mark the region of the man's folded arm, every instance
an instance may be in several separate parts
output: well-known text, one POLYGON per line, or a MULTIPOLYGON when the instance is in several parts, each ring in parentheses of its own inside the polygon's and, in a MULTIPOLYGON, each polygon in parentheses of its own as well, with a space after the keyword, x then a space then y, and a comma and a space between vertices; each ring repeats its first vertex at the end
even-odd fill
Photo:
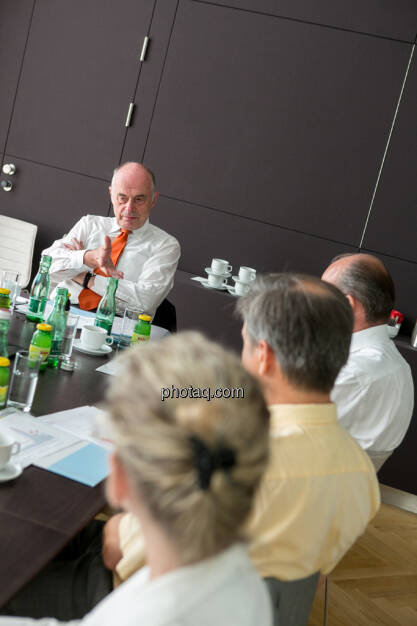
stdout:
POLYGON ((52 262, 50 270, 50 277, 55 282, 59 282, 66 279, 70 279, 80 273, 89 270, 88 266, 84 264, 84 259, 85 249, 77 250, 73 250, 66 247, 67 244, 72 245, 74 238, 81 242, 86 242, 88 235, 86 225, 86 217, 84 215, 64 237, 56 241, 48 248, 43 251, 41 255, 48 255, 52 257, 52 262))

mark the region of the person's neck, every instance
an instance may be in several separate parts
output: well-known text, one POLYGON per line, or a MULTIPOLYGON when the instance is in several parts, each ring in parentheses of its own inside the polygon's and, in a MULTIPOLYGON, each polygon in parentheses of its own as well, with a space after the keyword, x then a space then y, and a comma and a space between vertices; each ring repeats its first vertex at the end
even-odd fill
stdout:
POLYGON ((353 333, 354 333, 371 328, 383 325, 387 323, 386 321, 379 321, 374 323, 370 323, 366 321, 362 320, 358 320, 354 319, 354 324, 353 333))
POLYGON ((154 579, 176 569, 180 568, 182 564, 179 554, 174 545, 160 525, 151 518, 148 514, 137 511, 145 541, 147 561, 150 571, 150 579, 154 579))
POLYGON ((281 379, 281 380, 275 382, 271 381, 264 389, 265 398, 268 405, 279 404, 326 404, 331 402, 330 394, 317 391, 304 390, 294 387, 281 379))

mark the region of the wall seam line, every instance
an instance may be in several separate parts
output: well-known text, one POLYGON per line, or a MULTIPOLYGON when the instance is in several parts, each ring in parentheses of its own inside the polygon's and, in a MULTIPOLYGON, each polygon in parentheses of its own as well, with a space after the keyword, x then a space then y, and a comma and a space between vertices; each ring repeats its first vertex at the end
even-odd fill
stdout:
POLYGON ((359 244, 359 248, 362 248, 366 232, 373 207, 380 180, 388 151, 392 135, 397 118, 400 105, 407 80, 409 71, 413 57, 415 46, 415 44, 413 44, 401 88, 394 115, 385 148, 379 169, 377 179, 374 188, 370 204, 361 239, 359 244))

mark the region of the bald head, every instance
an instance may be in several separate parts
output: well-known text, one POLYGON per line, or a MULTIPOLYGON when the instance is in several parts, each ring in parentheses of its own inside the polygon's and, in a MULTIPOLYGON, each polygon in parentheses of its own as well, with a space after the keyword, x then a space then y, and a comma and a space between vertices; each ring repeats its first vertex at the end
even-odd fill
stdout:
POLYGON ((387 322, 395 301, 395 288, 391 277, 387 269, 381 260, 371 254, 349 254, 336 257, 322 275, 322 279, 337 286, 345 295, 349 296, 361 304, 367 324, 370 326, 387 322))
POLYGON ((144 225, 149 216, 151 210, 156 203, 159 194, 155 191, 155 177, 152 171, 140 163, 132 162, 127 162, 114 170, 111 185, 109 189, 115 215, 118 223, 121 228, 129 230, 136 230, 144 225))

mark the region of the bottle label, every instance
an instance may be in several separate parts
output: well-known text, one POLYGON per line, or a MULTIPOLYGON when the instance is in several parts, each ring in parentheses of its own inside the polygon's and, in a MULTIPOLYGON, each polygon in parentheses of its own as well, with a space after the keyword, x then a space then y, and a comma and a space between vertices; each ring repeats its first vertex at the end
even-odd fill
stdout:
POLYGON ((150 338, 150 336, 148 335, 141 335, 137 333, 133 332, 132 336, 131 343, 132 344, 140 342, 147 342, 150 338))
POLYGON ((28 310, 33 313, 38 313, 40 314, 44 312, 46 304, 47 299, 43 298, 39 299, 32 296, 33 297, 30 297, 28 310))
POLYGON ((52 340, 50 352, 50 356, 58 356, 61 354, 63 341, 64 340, 61 339, 57 340, 52 340))
POLYGON ((8 386, 0 386, 0 408, 2 408, 5 406, 6 402, 7 394, 8 390, 8 386))
POLYGON ((46 362, 48 357, 50 353, 50 348, 43 347, 39 347, 33 344, 30 344, 29 349, 29 357, 32 357, 30 356, 37 358, 40 354, 41 358, 42 363, 46 362))

